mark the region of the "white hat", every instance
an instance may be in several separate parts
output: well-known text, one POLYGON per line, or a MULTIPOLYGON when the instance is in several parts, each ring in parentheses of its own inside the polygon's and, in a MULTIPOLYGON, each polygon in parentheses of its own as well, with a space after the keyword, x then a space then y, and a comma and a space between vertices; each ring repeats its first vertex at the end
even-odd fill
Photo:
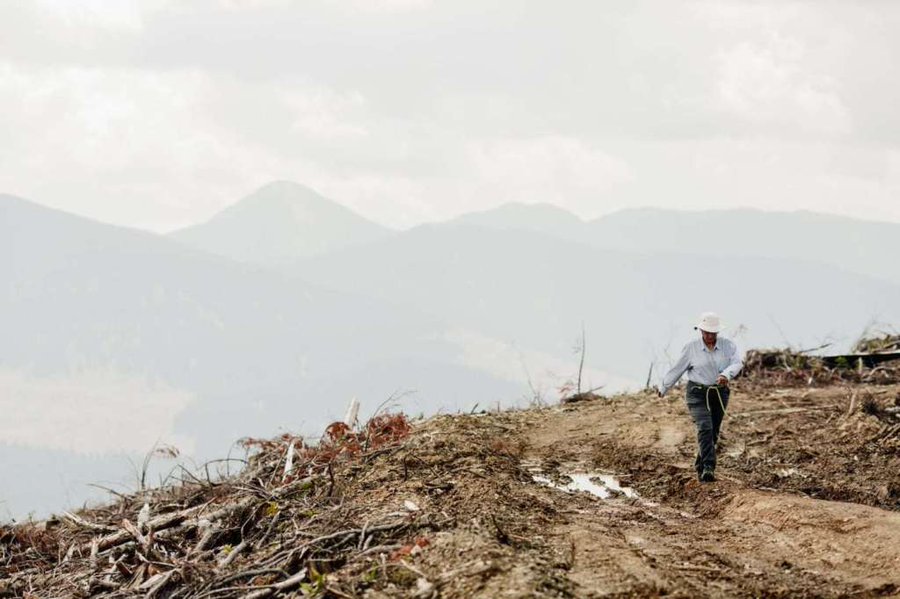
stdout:
POLYGON ((698 324, 693 328, 712 333, 718 333, 721 329, 720 318, 715 312, 706 312, 702 314, 698 323, 698 324))

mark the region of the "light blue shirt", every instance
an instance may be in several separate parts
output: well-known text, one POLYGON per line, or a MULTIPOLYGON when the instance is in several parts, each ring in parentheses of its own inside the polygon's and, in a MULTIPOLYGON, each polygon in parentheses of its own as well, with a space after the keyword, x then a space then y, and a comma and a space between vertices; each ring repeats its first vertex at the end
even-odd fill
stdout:
POLYGON ((711 352, 700 338, 690 342, 685 345, 679 358, 675 364, 665 375, 659 390, 663 395, 673 387, 686 371, 689 381, 705 385, 715 385, 719 376, 723 375, 731 381, 740 371, 743 365, 741 356, 735 344, 731 341, 722 337, 718 337, 714 348, 711 352))

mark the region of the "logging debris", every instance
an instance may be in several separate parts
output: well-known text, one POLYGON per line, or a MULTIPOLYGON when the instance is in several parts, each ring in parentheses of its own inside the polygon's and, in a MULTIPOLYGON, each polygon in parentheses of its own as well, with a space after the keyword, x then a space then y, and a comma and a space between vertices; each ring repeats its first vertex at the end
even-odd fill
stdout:
POLYGON ((811 355, 807 352, 788 349, 751 350, 747 352, 741 376, 753 382, 777 387, 794 386, 825 386, 842 383, 891 384, 900 382, 900 350, 895 349, 897 342, 884 337, 871 342, 864 340, 857 344, 853 353, 832 355, 811 355))
POLYGON ((506 439, 508 415, 437 417, 414 424, 401 414, 381 415, 356 429, 343 422, 332 423, 316 445, 289 434, 268 440, 248 439, 242 443, 253 452, 241 473, 221 480, 186 479, 179 485, 123 496, 110 505, 79 510, 41 521, 0 526, 0 597, 127 597, 211 599, 277 597, 471 597, 480 589, 490 597, 511 584, 527 595, 539 588, 559 588, 558 597, 572 597, 549 548, 523 534, 522 516, 530 512, 540 526, 544 508, 512 489, 526 480, 518 465, 519 445, 506 439), (514 584, 498 575, 512 571, 516 573, 514 584))

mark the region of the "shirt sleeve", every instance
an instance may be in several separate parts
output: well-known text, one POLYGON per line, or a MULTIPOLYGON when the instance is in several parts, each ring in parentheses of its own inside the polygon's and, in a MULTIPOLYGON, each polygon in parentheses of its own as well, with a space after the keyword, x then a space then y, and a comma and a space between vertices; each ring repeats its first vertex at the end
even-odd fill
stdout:
POLYGON ((675 384, 690 367, 690 354, 689 350, 690 344, 686 344, 682 350, 681 355, 674 365, 664 376, 662 381, 662 385, 659 390, 661 394, 665 395, 675 384))
POLYGON ((721 374, 725 376, 730 380, 736 377, 742 369, 743 365, 741 354, 736 345, 732 343, 731 348, 731 354, 729 357, 729 363, 723 370, 721 374))

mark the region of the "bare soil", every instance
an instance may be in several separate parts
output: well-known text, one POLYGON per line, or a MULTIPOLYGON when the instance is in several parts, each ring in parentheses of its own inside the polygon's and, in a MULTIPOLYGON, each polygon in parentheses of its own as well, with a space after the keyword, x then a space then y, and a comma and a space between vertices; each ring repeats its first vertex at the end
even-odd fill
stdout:
POLYGON ((527 456, 552 472, 601 471, 615 473, 640 493, 642 500, 601 500, 585 495, 574 497, 554 530, 560 544, 574 543, 575 558, 568 577, 577 584, 577 596, 894 596, 900 593, 900 429, 896 415, 899 386, 808 389, 743 388, 735 387, 720 446, 719 483, 698 483, 693 468, 696 435, 681 396, 658 399, 648 393, 578 404, 529 415, 527 456))
POLYGON ((737 382, 723 428, 718 483, 699 483, 693 471, 694 431, 682 397, 635 394, 529 410, 437 417, 415 424, 410 432, 396 419, 387 433, 350 434, 334 429, 330 445, 298 451, 292 476, 282 474, 290 447, 301 442, 288 436, 260 444, 261 452, 238 478, 215 483, 185 480, 181 486, 131 497, 60 520, 0 528, 0 597, 367 597, 371 598, 616 597, 871 597, 900 595, 900 385, 780 388, 737 382), (585 491, 562 491, 573 473, 610 474, 638 495, 616 492, 604 499, 585 491), (145 501, 151 506, 151 523, 166 521, 167 530, 136 530, 132 524, 145 501))

